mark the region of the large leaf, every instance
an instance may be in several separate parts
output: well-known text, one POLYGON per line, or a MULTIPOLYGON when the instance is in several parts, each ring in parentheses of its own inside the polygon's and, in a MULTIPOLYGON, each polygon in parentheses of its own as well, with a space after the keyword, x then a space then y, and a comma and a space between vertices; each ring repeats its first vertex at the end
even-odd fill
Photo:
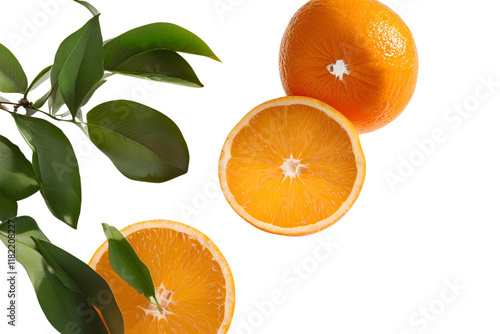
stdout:
POLYGON ((151 182, 164 182, 186 173, 188 168, 189 158, 188 148, 180 130, 168 117, 156 110, 135 102, 123 100, 105 102, 87 113, 88 134, 91 140, 102 152, 108 156, 121 173, 130 179, 151 182))
POLYGON ((50 75, 50 72, 52 68, 52 65, 50 65, 42 70, 35 78, 27 89, 26 92, 26 94, 30 91, 37 88, 37 87, 48 79, 49 79, 50 75))
POLYGON ((36 177, 35 173, 31 164, 17 146, 4 137, 0 135, 0 193, 14 201, 18 201, 30 196, 40 189, 40 185, 36 177))
POLYGON ((170 83, 192 87, 203 87, 203 85, 199 80, 194 71, 187 61, 176 52, 168 50, 154 50, 148 52, 140 53, 126 60, 114 69, 110 71, 115 73, 149 79, 151 80, 170 83))
POLYGON ((124 334, 124 322, 121 312, 110 288, 107 282, 96 272, 85 263, 81 261, 77 258, 47 241, 35 239, 36 246, 49 265, 53 268, 55 273, 66 286, 76 292, 81 293, 88 297, 92 300, 92 304, 100 310, 107 325, 111 333, 124 334))
POLYGON ((103 64, 103 43, 98 16, 95 16, 80 29, 71 35, 62 42, 56 54, 53 67, 51 73, 51 82, 53 87, 58 84, 64 101, 74 117, 81 106, 82 102, 98 81, 102 79, 104 73, 103 64))
POLYGON ((1 193, 0 194, 0 221, 3 221, 9 218, 14 217, 17 215, 17 208, 18 210, 17 202, 7 197, 1 193))
POLYGON ((147 298, 148 300, 156 305, 160 311, 162 311, 161 307, 156 298, 155 286, 154 285, 151 274, 148 268, 141 260, 131 245, 120 232, 114 227, 104 223, 102 223, 103 229, 108 241, 109 258, 110 264, 113 269, 118 275, 138 292, 147 298))
POLYGON ((34 220, 29 217, 17 217, 9 220, 0 225, 0 238, 7 247, 11 228, 15 225, 15 253, 17 262, 21 263, 26 270, 34 288, 40 305, 45 315, 53 327, 61 333, 68 333, 72 332, 106 334, 107 330, 93 307, 88 304, 88 298, 66 287, 36 249, 36 245, 33 239, 49 242, 34 220))
POLYGON ((186 29, 170 23, 154 23, 131 30, 107 42, 104 47, 104 66, 106 70, 118 73, 137 76, 167 82, 199 87, 201 84, 191 68, 183 58, 174 53, 179 52, 204 56, 220 61, 217 57, 203 40, 186 29))
POLYGON ((81 188, 79 170, 75 154, 70 142, 61 130, 49 122, 42 119, 34 118, 15 114, 14 117, 19 130, 33 151, 33 165, 39 181, 41 182, 41 192, 49 209, 53 215, 70 226, 76 229, 81 207, 81 188))
POLYGON ((6 93, 23 93, 26 91, 28 84, 26 75, 22 67, 19 62, 13 54, 4 46, 0 43, 0 91, 6 93))

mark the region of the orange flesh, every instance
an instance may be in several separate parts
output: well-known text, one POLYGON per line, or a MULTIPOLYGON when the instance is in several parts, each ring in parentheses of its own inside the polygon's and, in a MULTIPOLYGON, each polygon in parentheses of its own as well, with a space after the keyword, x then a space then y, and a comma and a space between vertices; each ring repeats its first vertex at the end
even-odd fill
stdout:
POLYGON ((271 107, 255 115, 245 127, 234 137, 231 150, 231 156, 227 166, 227 183, 235 200, 248 214, 257 219, 280 227, 289 228, 314 224, 333 215, 349 197, 356 179, 358 169, 350 138, 345 130, 334 120, 318 109, 300 104, 294 104, 286 106, 271 107), (289 163, 290 169, 296 172, 294 177, 286 176, 281 166, 291 157, 300 161, 299 169, 296 162, 289 163))
POLYGON ((185 233, 166 228, 152 228, 136 231, 125 237, 132 245, 137 254, 150 270, 157 292, 157 297, 164 310, 162 316, 152 304, 118 276, 110 266, 108 250, 103 253, 95 268, 110 285, 124 318, 126 334, 154 333, 185 334, 198 333, 217 334, 224 319, 226 292, 226 283, 220 265, 214 258, 211 252, 198 241, 185 233))

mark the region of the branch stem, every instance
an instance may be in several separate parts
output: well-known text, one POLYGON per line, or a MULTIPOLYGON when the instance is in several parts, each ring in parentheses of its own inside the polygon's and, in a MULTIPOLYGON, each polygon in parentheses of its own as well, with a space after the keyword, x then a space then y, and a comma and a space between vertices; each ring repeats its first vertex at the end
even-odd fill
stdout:
MULTIPOLYGON (((76 125, 83 130, 84 130, 83 125, 87 124, 83 122, 78 122, 72 119, 73 120, 68 120, 59 118, 51 114, 41 110, 37 109, 32 106, 29 106, 29 108, 41 113, 53 119, 58 121, 72 123, 76 125)), ((10 113, 11 114, 15 114, 18 112, 16 112, 19 107, 27 107, 24 105, 19 103, 5 102, 0 102, 0 109, 4 110, 10 113), (3 107, 2 104, 14 105, 14 107, 15 111, 11 111, 3 107)), ((33 116, 29 116, 27 117, 31 117, 33 116)))

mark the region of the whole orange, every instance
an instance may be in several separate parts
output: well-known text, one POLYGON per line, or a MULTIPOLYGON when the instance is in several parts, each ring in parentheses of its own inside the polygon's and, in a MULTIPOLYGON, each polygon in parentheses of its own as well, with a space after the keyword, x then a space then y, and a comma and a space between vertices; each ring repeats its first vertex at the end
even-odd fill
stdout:
POLYGON ((327 103, 345 115, 354 125, 360 133, 370 132, 385 126, 401 114, 409 102, 416 87, 418 68, 418 59, 416 45, 410 30, 400 17, 390 8, 375 0, 312 0, 299 9, 290 22, 283 37, 280 53, 280 73, 283 86, 288 95, 313 97, 327 103))

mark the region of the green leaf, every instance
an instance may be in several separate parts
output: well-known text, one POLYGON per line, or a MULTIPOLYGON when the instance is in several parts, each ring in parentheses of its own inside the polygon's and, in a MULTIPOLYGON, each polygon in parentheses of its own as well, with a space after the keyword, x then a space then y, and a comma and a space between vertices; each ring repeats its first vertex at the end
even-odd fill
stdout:
POLYGON ((16 216, 18 207, 17 202, 7 197, 1 193, 0 194, 0 221, 3 221, 16 216))
POLYGON ((26 92, 26 94, 32 90, 37 88, 37 87, 48 79, 49 79, 50 75, 50 72, 52 68, 52 65, 50 65, 42 70, 35 78, 27 89, 26 92))
POLYGON ((51 89, 33 104, 35 109, 41 109, 48 100, 49 111, 52 115, 56 114, 60 110, 63 105, 64 107, 64 102, 62 94, 58 82, 50 88, 51 89))
POLYGON ((138 292, 147 298, 150 302, 155 303, 161 313, 162 311, 161 307, 156 298, 155 287, 149 269, 141 260, 136 253, 132 246, 116 228, 107 224, 103 223, 103 229, 108 241, 108 248, 110 264, 113 269, 118 275, 138 292))
POLYGON ((49 266, 53 269, 56 275, 66 287, 78 293, 83 295, 84 293, 67 273, 60 266, 57 261, 46 249, 41 243, 43 242, 47 243, 46 241, 35 239, 37 238, 31 237, 36 246, 39 252, 45 260, 49 266))
POLYGON ((13 54, 4 46, 0 43, 0 91, 6 93, 25 93, 28 84, 26 75, 22 67, 19 62, 13 54))
MULTIPOLYGON (((113 73, 109 73, 108 72, 104 73, 103 77, 100 81, 95 84, 93 88, 89 92, 82 102, 82 103, 81 107, 85 106, 89 101, 94 94, 103 84, 107 82, 107 78, 108 78, 113 75, 113 73)), ((78 112, 76 116, 75 114, 75 119, 79 119, 80 121, 82 120, 81 113, 81 108, 79 111, 80 116, 78 116, 78 112)))
POLYGON ((151 182, 164 182, 186 173, 188 169, 189 159, 189 154, 187 146, 181 132, 172 120, 158 111, 138 103, 124 100, 105 102, 87 113, 88 134, 91 140, 102 152, 108 156, 120 172, 130 179, 151 182))
POLYGON ((99 11, 93 6, 89 3, 85 1, 75 0, 74 1, 80 4, 86 8, 95 16, 99 15, 99 11))
POLYGON ((39 109, 43 107, 47 101, 49 97, 52 92, 52 89, 51 89, 34 103, 33 106, 37 109, 39 109))
POLYGON ((49 112, 54 115, 59 111, 64 104, 64 101, 60 87, 58 83, 56 83, 52 88, 51 92, 49 94, 48 98, 49 112))
POLYGON ((75 154, 70 142, 61 130, 46 120, 14 114, 14 117, 18 128, 25 139, 33 151, 33 166, 38 179, 41 183, 41 193, 49 209, 55 217, 76 229, 81 207, 81 185, 78 165, 75 154))
POLYGON ((124 61, 140 53, 161 49, 209 57, 215 60, 220 61, 206 43, 193 33, 179 26, 169 23, 153 23, 133 29, 107 42, 104 49, 104 60, 105 68, 115 68, 124 61))
POLYGON ((90 99, 97 90, 99 88, 108 80, 102 79, 96 83, 93 88, 89 91, 87 95, 84 99, 81 104, 81 107, 85 106, 89 101, 90 99))
POLYGON ((40 189, 40 185, 37 179, 31 163, 26 159, 24 155, 17 146, 4 137, 0 135, 0 192, 13 201, 19 201, 32 195, 40 189))
POLYGON ((71 35, 62 42, 56 54, 53 67, 51 73, 51 82, 53 87, 58 84, 63 99, 65 103, 74 117, 85 98, 95 85, 98 82, 102 79, 104 73, 103 64, 103 43, 98 16, 95 16, 80 29, 71 35))
POLYGON ((26 270, 34 288, 40 305, 46 317, 53 327, 61 333, 108 333, 95 309, 88 302, 88 298, 67 288, 60 280, 38 251, 32 238, 49 242, 34 220, 29 217, 17 217, 8 220, 0 225, 0 239, 8 247, 13 225, 15 229, 15 253, 17 262, 21 263, 26 270))
MULTIPOLYGON (((26 216, 22 216, 20 217, 15 217, 11 218, 11 225, 15 225, 15 229, 16 243, 18 242, 23 244, 30 248, 35 249, 36 245, 31 238, 33 237, 41 240, 50 241, 39 228, 37 224, 33 218, 26 216)), ((2 233, 4 234, 8 234, 8 223, 2 223, 0 226, 0 237, 2 237, 2 233)))
POLYGON ((140 53, 126 60, 110 72, 142 78, 146 78, 151 80, 182 85, 190 87, 203 87, 203 85, 199 80, 194 71, 187 61, 176 52, 168 50, 155 50, 147 52, 140 53))
POLYGON ((204 56, 220 61, 204 41, 186 29, 170 23, 154 23, 131 30, 105 43, 104 48, 104 68, 109 71, 167 82, 199 87, 201 84, 192 69, 182 57, 173 55, 179 52, 204 56))
POLYGON ((49 265, 53 268, 55 273, 66 286, 74 291, 89 297, 93 304, 100 310, 107 325, 110 330, 111 334, 117 333, 124 333, 124 322, 121 312, 110 288, 108 284, 101 276, 85 263, 72 255, 52 244, 43 240, 34 239, 38 249, 49 265))

